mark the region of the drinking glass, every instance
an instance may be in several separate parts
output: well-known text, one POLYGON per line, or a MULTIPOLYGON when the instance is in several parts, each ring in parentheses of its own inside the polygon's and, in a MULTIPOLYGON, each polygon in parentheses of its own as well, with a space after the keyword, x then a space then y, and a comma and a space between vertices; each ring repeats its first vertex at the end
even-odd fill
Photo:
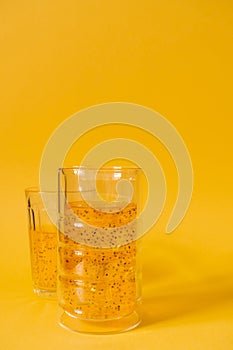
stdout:
MULTIPOLYGON (((28 225, 30 249, 31 266, 33 289, 37 295, 49 298, 56 298, 57 273, 57 228, 51 221, 48 215, 42 199, 42 192, 36 187, 32 187, 25 190, 28 214, 28 225)), ((57 192, 46 192, 46 196, 50 199, 50 205, 52 206, 52 210, 57 211, 57 192)))
POLYGON ((98 169, 83 167, 59 168, 59 209, 58 272, 58 288, 59 324, 66 328, 79 332, 92 333, 113 333, 125 331, 134 328, 141 322, 141 263, 140 258, 141 240, 137 238, 137 217, 140 205, 140 179, 141 169, 134 167, 105 167, 98 169))

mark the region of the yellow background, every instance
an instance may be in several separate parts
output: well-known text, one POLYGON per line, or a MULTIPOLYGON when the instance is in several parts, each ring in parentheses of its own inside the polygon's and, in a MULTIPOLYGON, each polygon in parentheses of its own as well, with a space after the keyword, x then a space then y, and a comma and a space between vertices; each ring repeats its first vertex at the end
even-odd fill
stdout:
POLYGON ((0 4, 1 62, 0 68, 1 90, 0 100, 1 198, 1 260, 1 308, 0 343, 2 349, 131 349, 228 350, 233 348, 233 237, 232 233, 233 199, 232 133, 233 101, 233 4, 231 0, 179 0, 137 1, 75 0, 59 1, 32 0, 10 1, 2 0, 0 4), (145 105, 164 115, 179 131, 189 150, 193 163, 195 179, 193 197, 189 211, 179 228, 170 236, 163 234, 175 198, 177 179, 173 163, 163 146, 149 135, 122 126, 99 128, 84 135, 71 151, 66 162, 79 163, 81 158, 94 143, 111 137, 130 137, 144 143, 156 154, 164 168, 168 183, 168 198, 164 212, 155 228, 144 239, 143 320, 142 325, 134 331, 114 336, 94 336, 77 334, 64 330, 56 324, 56 303, 39 300, 32 294, 29 259, 26 206, 24 195, 24 188, 38 183, 40 158, 44 147, 54 129, 69 116, 81 109, 92 105, 112 101, 124 101, 145 105))

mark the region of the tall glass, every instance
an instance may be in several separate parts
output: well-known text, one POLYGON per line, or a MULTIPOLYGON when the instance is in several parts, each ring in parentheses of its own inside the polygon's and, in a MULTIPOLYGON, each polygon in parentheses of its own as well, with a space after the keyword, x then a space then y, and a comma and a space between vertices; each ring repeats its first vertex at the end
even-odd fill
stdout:
MULTIPOLYGON (((33 286, 34 291, 37 295, 50 298, 56 297, 57 273, 57 228, 51 221, 44 206, 42 198, 42 194, 37 187, 32 187, 25 190, 28 214, 28 224, 30 248, 31 267, 33 286)), ((52 205, 52 210, 57 211, 57 192, 46 192, 46 196, 50 199, 50 205, 52 205)))
POLYGON ((115 167, 96 169, 77 167, 63 168, 59 170, 59 212, 58 287, 59 323, 66 328, 76 331, 90 333, 111 333, 124 331, 134 328, 140 323, 141 285, 140 240, 137 240, 137 228, 136 219, 139 208, 139 197, 140 169, 135 167, 129 168, 115 167))

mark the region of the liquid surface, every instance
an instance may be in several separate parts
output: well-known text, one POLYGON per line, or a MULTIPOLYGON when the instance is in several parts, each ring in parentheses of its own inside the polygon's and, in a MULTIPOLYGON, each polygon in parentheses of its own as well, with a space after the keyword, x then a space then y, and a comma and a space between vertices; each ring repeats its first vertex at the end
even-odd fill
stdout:
POLYGON ((80 202, 73 202, 65 205, 64 209, 63 230, 66 236, 67 236, 76 242, 93 247, 104 248, 109 248, 122 246, 136 239, 135 219, 137 214, 136 207, 133 203, 128 204, 124 209, 120 210, 109 208, 109 212, 101 211, 89 206, 84 202, 78 201, 80 202))

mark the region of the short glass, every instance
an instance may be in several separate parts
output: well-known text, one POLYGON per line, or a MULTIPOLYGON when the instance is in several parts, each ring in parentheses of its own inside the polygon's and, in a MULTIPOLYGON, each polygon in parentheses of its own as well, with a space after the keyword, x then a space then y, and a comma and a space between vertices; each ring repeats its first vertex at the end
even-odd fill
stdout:
MULTIPOLYGON (((33 287, 34 292, 38 295, 49 298, 56 298, 57 272, 57 228, 51 221, 44 206, 42 198, 42 194, 37 187, 32 187, 25 190, 28 214, 28 224, 30 248, 31 267, 33 287)), ((46 192, 46 196, 50 199, 50 202, 53 207, 52 210, 57 211, 57 192, 46 192)))
POLYGON ((59 169, 59 228, 58 259, 58 288, 59 324, 66 328, 79 332, 92 333, 113 333, 125 331, 135 327, 141 322, 141 263, 140 259, 141 241, 137 239, 137 230, 136 219, 139 206, 139 186, 141 169, 134 167, 130 168, 114 167, 97 169, 80 167, 59 169))

